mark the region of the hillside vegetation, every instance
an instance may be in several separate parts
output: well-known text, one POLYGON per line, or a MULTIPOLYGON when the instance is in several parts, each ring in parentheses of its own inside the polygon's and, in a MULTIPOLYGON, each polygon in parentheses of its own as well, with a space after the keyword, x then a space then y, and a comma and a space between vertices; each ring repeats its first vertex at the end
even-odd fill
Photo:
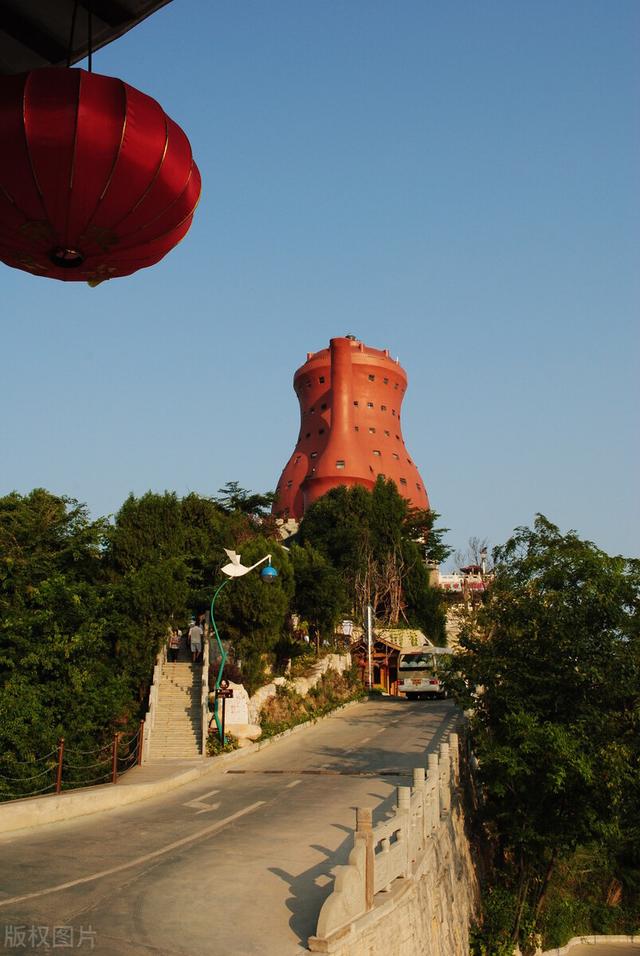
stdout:
POLYGON ((475 937, 477 954, 511 954, 517 942, 524 954, 533 953, 541 936, 544 948, 560 945, 579 933, 628 933, 640 930, 640 562, 608 555, 573 532, 565 534, 540 514, 533 528, 519 528, 504 546, 494 550, 495 577, 483 607, 469 617, 461 635, 461 650, 453 659, 450 684, 460 704, 469 712, 472 743, 479 762, 477 775, 485 882, 485 918, 475 937))

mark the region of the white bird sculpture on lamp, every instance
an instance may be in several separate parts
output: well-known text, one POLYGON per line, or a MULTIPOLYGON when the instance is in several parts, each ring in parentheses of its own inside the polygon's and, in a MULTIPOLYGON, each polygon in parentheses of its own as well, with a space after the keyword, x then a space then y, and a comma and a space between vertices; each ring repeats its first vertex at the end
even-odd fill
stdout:
POLYGON ((223 549, 229 558, 231 563, 226 565, 221 568, 222 572, 230 578, 242 576, 268 560, 270 565, 271 559, 271 555, 265 556, 253 565, 248 567, 241 564, 241 555, 234 551, 227 549, 223 549))

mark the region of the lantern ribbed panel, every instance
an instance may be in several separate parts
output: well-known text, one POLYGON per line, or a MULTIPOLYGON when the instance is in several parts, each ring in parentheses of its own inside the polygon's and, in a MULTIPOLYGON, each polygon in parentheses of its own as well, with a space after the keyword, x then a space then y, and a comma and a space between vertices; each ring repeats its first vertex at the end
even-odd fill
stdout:
POLYGON ((159 261, 188 231, 200 194, 201 182, 188 139, 155 100, 118 79, 74 69, 45 68, 26 74, 0 78, 0 257, 6 264, 43 276, 65 280, 95 281, 129 274, 159 261), (77 251, 82 263, 64 269, 50 258, 57 249, 77 251))
POLYGON ((301 423, 297 444, 278 482, 273 512, 276 516, 300 518, 311 504, 333 487, 360 485, 372 489, 378 474, 393 480, 401 494, 416 508, 430 508, 424 484, 405 446, 401 428, 401 406, 407 386, 407 376, 398 362, 391 359, 388 352, 371 348, 352 338, 333 338, 329 348, 309 355, 307 362, 294 374, 294 389, 299 399, 301 423))

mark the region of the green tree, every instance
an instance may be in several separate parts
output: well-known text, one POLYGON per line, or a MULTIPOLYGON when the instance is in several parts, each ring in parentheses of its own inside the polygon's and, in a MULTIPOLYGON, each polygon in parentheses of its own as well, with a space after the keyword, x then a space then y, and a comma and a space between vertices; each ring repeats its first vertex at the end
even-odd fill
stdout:
POLYGON ((231 481, 219 490, 218 497, 214 500, 228 513, 239 512, 248 516, 261 518, 267 516, 275 499, 275 492, 253 493, 241 487, 237 481, 231 481))
POLYGON ((444 536, 450 530, 446 528, 436 528, 436 523, 441 517, 439 513, 429 509, 410 509, 405 520, 405 531, 408 537, 420 545, 424 550, 424 556, 428 563, 438 565, 443 564, 454 551, 445 543, 444 536))
POLYGON ((84 505, 38 488, 25 497, 14 493, 0 500, 0 792, 19 795, 51 782, 46 775, 35 784, 32 774, 40 774, 43 768, 27 765, 54 749, 60 735, 76 746, 105 739, 116 721, 126 720, 130 713, 130 693, 126 682, 114 667, 113 648, 105 621, 105 590, 103 554, 107 527, 106 521, 91 522, 84 505))
POLYGON ((121 669, 126 674, 134 693, 141 699, 145 695, 155 658, 171 623, 183 623, 189 609, 189 568, 185 547, 185 530, 183 525, 181 502, 174 493, 159 494, 148 492, 139 498, 130 495, 116 515, 105 552, 105 564, 111 578, 108 601, 108 626, 121 669))
POLYGON ((440 642, 444 641, 444 618, 439 593, 430 587, 422 544, 414 539, 415 528, 409 520, 410 511, 407 501, 400 495, 394 482, 379 477, 371 492, 360 486, 335 488, 317 501, 305 514, 300 527, 299 538, 301 544, 313 544, 342 576, 353 615, 363 621, 366 605, 372 603, 377 620, 388 625, 408 624, 421 627, 430 638, 440 642))
POLYGON ((292 603, 294 609, 300 617, 308 622, 318 637, 332 636, 337 622, 347 607, 347 596, 340 573, 322 554, 309 543, 302 546, 293 543, 290 555, 294 571, 295 587, 292 603))
POLYGON ((572 532, 564 535, 542 515, 537 516, 533 529, 519 527, 505 545, 494 550, 495 577, 484 604, 468 624, 452 666, 451 683, 460 704, 469 711, 485 801, 482 813, 487 831, 495 836, 501 880, 510 883, 515 899, 512 924, 507 928, 509 940, 530 948, 531 935, 540 924, 549 882, 559 861, 567 859, 581 844, 615 842, 622 848, 637 841, 637 816, 640 769, 638 743, 640 727, 640 663, 638 641, 640 570, 638 562, 610 556, 572 532))

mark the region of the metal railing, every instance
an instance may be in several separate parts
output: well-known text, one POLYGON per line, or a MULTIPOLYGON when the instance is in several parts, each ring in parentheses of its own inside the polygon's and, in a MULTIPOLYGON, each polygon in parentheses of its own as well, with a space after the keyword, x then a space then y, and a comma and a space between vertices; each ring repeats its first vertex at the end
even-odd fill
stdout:
POLYGON ((4 802, 36 796, 54 795, 76 789, 117 782, 118 778, 134 766, 141 764, 144 732, 144 721, 140 721, 137 732, 127 737, 118 731, 109 743, 97 748, 86 750, 66 746, 64 737, 59 740, 57 748, 45 755, 28 761, 4 761, 3 766, 8 772, 0 771, 0 801, 4 802))

